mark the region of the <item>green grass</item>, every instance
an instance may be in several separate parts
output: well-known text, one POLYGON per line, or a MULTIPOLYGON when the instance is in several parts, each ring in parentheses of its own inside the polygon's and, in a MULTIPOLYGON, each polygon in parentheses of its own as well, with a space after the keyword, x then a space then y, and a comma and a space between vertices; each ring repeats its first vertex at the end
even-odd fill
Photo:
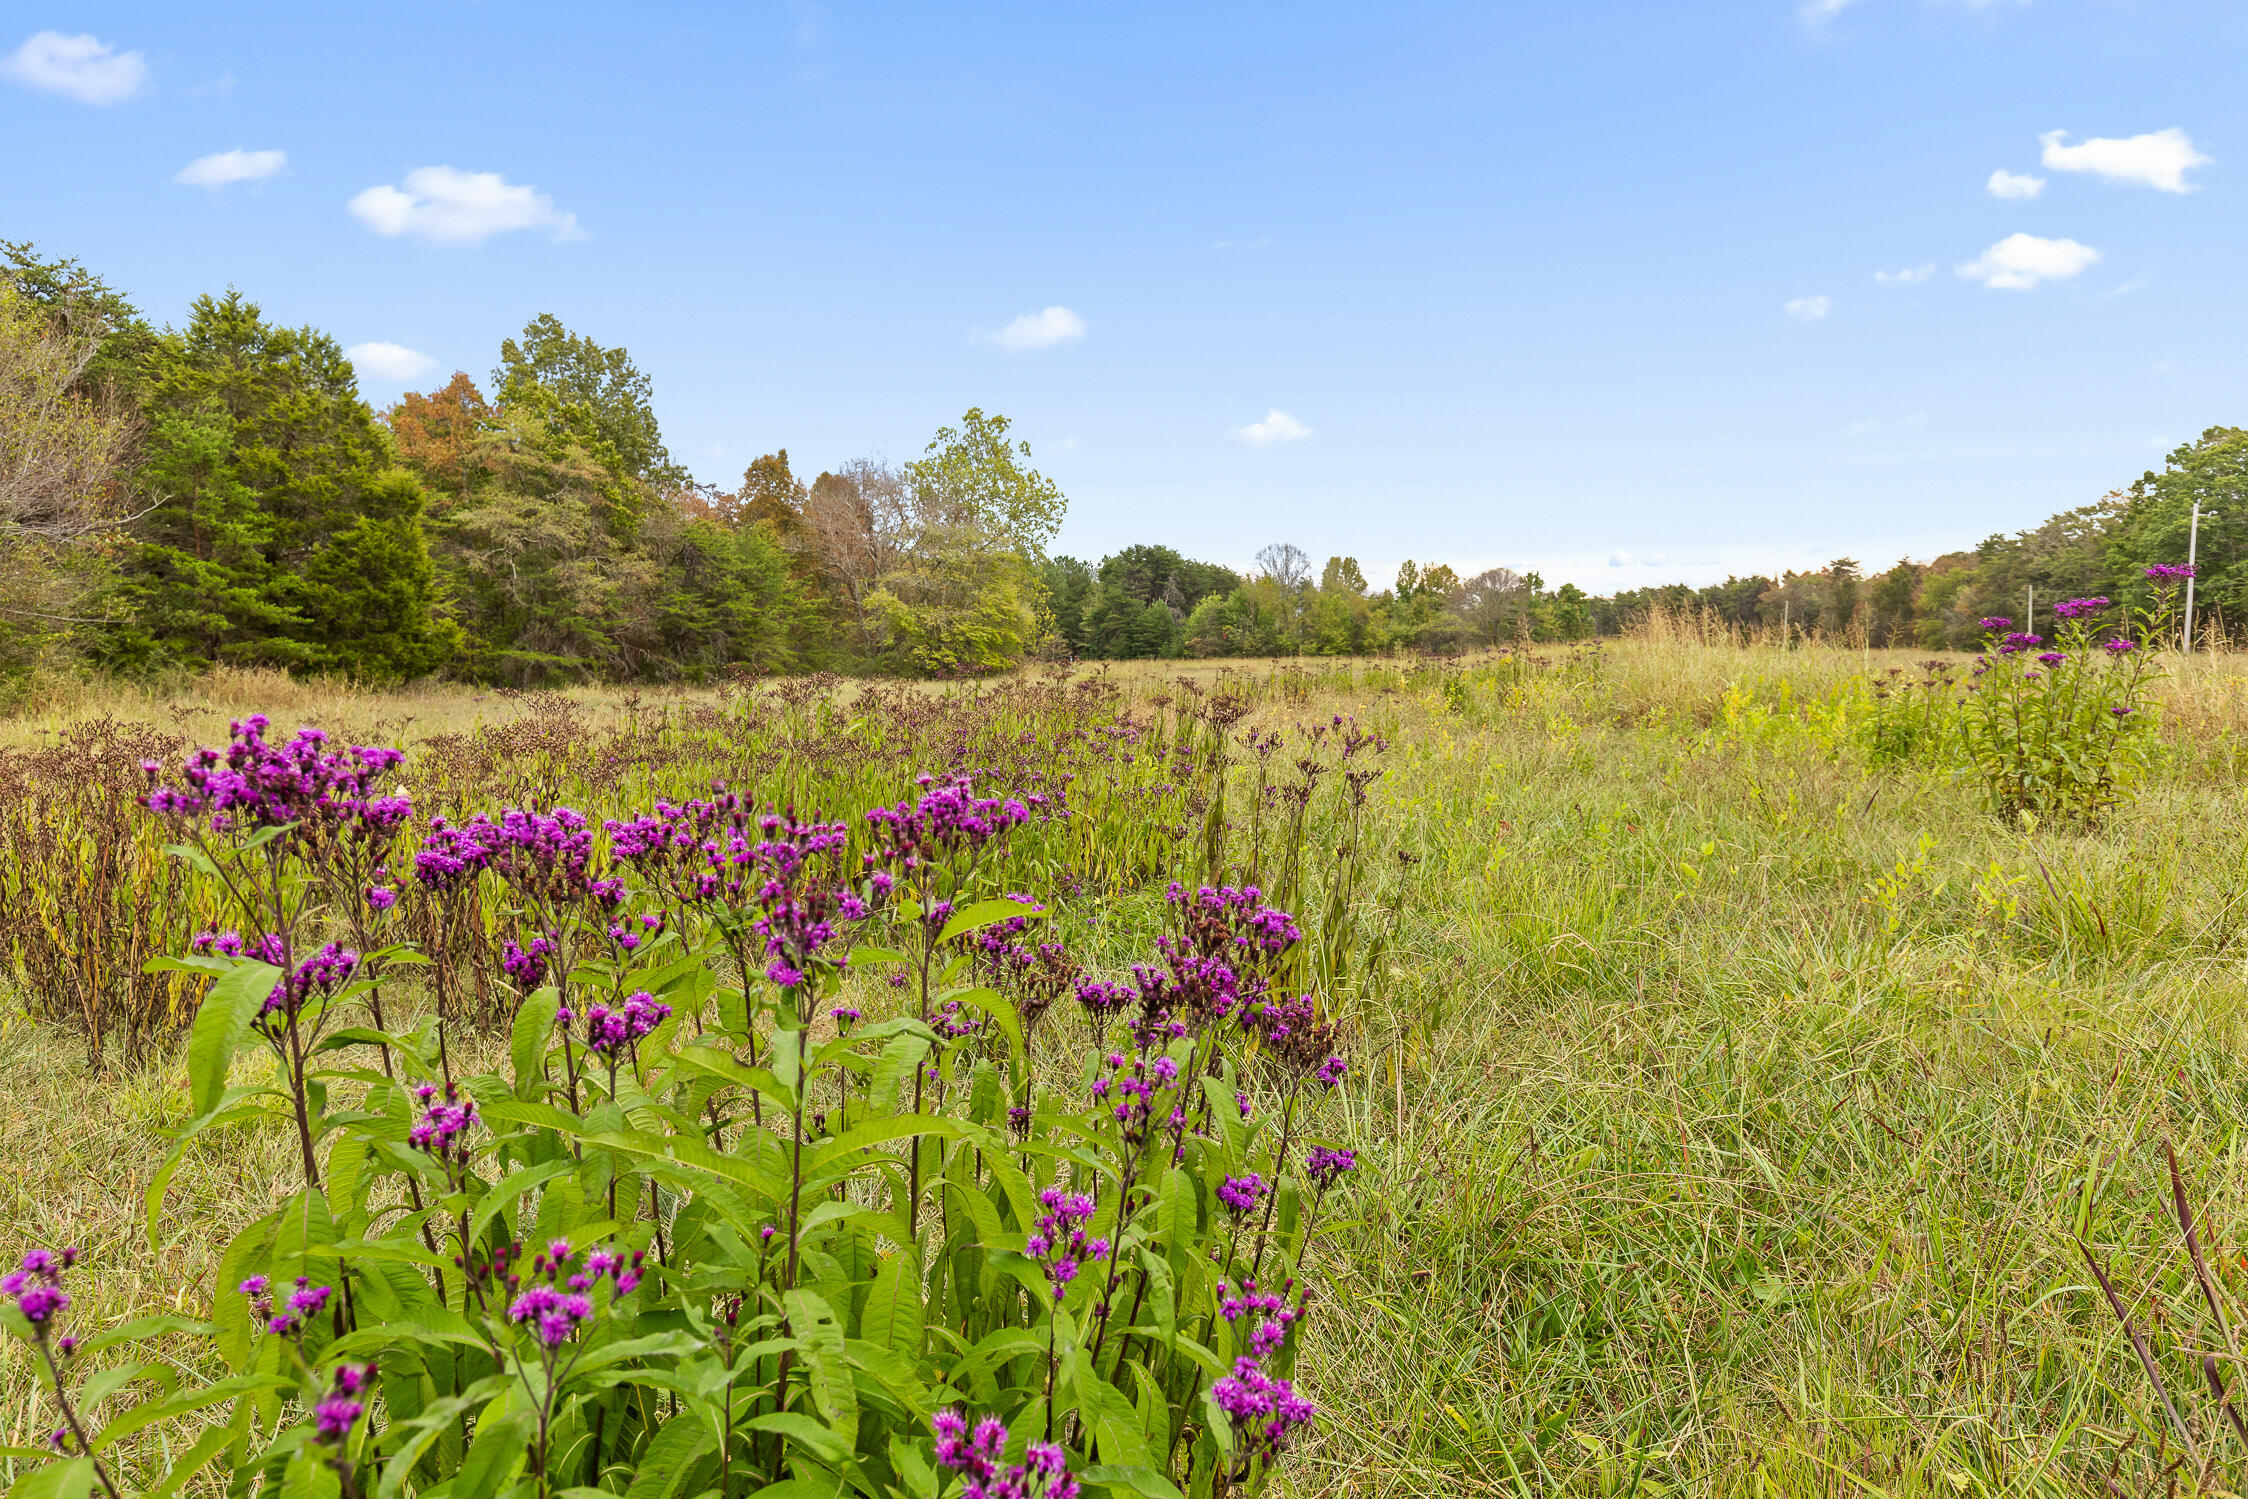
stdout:
MULTIPOLYGON (((2201 662, 2166 688, 2165 757, 2138 800, 2095 830, 2002 826, 1972 787, 1935 772, 1869 768, 1849 732, 1855 683, 1907 654, 1737 651, 1673 640, 1632 642, 1588 658, 1415 677, 1369 667, 1317 675, 1257 712, 1257 724, 1352 711, 1393 738, 1375 795, 1382 838, 1421 855, 1394 945, 1358 1003, 1357 1080, 1317 1129, 1359 1147, 1364 1168, 1324 1239, 1305 1374, 1324 1416, 1284 1477, 1303 1494, 2062 1494, 2159 1492, 2175 1446, 2162 1405, 2078 1253, 2078 1236, 2102 1257, 2221 1489, 2242 1488, 2248 1449, 2227 1433, 2187 1349, 2226 1351, 2169 1214, 2162 1141, 2174 1140, 2215 1272, 2229 1295, 2248 1290, 2243 1153, 2248 813, 2235 758, 2248 739, 2248 680, 2229 661, 2201 662)), ((287 1189, 285 1140, 240 1137, 197 1155, 150 1250, 136 1210, 163 1123, 184 1111, 176 1070, 88 1079, 74 1040, 16 1022, 1 1053, 12 1238, 78 1241, 91 1249, 85 1304, 103 1316, 197 1301, 223 1231, 287 1189)), ((0 1354, 0 1441, 44 1430, 20 1350, 0 1354)), ((1146 924, 1142 902, 1079 911, 1090 950, 1120 960, 1146 924)), ((362 722, 414 708, 367 702, 362 722)))

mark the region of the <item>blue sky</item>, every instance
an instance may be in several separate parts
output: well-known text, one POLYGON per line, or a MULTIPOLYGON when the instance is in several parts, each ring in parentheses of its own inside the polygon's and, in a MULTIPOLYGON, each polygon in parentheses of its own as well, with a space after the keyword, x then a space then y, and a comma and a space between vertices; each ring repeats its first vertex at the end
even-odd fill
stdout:
POLYGON ((2248 215, 2242 208, 2248 6, 2059 0, 1716 0, 1695 4, 951 6, 820 4, 327 6, 42 4, 0 35, 0 234, 80 257, 166 322, 227 285, 356 349, 370 399, 490 370, 499 340, 548 310, 640 361, 674 453, 715 481, 777 446, 806 474, 864 453, 906 458, 971 404, 1008 414, 1073 502, 1062 546, 1085 556, 1154 539, 1240 566, 1269 540, 1358 556, 1378 581, 1403 558, 1530 568, 1598 590, 1856 558, 1927 557, 2099 497, 2208 425, 2248 423, 2248 215))

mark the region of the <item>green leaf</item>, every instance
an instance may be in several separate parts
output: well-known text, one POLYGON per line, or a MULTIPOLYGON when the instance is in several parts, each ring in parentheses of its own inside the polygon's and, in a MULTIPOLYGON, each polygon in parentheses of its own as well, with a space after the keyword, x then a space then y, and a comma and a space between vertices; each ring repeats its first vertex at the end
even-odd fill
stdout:
POLYGON ((784 1293, 790 1331, 804 1346, 806 1370, 815 1403, 848 1448, 855 1446, 858 1417, 856 1393, 844 1344, 844 1331, 825 1298, 807 1290, 797 1289, 784 1293))
POLYGON ((1017 916, 1036 917, 1040 914, 1035 906, 1012 900, 997 899, 977 902, 955 911, 942 928, 938 940, 940 946, 963 934, 979 930, 1017 916))
POLYGON ((711 1428, 699 1421, 675 1418, 661 1427, 636 1460, 626 1499, 671 1499, 696 1459, 717 1445, 711 1428))
POLYGON ((94 1468, 91 1459, 78 1457, 57 1461, 33 1470, 17 1480, 8 1492, 8 1499, 85 1499, 94 1483, 94 1468))
POLYGON ((513 1068, 515 1097, 524 1101, 534 1100, 544 1080, 542 1064, 545 1056, 547 1038, 552 1033, 559 1007, 559 991, 554 985, 541 988, 523 1002, 513 1021, 510 1040, 510 1055, 513 1068))
POLYGON ((1179 1489, 1168 1479, 1145 1465, 1099 1464, 1076 1475, 1083 1483, 1104 1485, 1114 1489, 1124 1489, 1148 1499, 1185 1499, 1179 1489))
POLYGON ((281 970, 263 962, 244 960, 213 983, 197 1010, 188 1047, 188 1067, 192 1090, 192 1106, 198 1116, 213 1112, 225 1090, 230 1061, 272 989, 283 977, 281 970))
POLYGON ((839 1464, 849 1459, 852 1450, 834 1431, 811 1417, 795 1411, 762 1415, 742 1424, 750 1430, 776 1432, 801 1444, 822 1461, 839 1464))
POLYGON ((865 1340, 913 1359, 919 1358, 923 1344, 923 1304, 917 1264, 909 1265, 909 1253, 902 1250, 884 1257, 875 1273, 861 1319, 861 1330, 865 1340))
POLYGON ((514 1411, 482 1427, 464 1457, 449 1493, 451 1499, 490 1499, 504 1492, 524 1458, 534 1425, 531 1411, 514 1411))

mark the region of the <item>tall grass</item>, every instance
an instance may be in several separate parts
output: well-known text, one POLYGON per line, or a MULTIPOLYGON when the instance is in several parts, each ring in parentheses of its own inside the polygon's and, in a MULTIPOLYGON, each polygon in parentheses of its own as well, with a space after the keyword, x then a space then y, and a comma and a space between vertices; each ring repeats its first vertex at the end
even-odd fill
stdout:
MULTIPOLYGON (((2012 827, 1986 812, 1979 788, 1928 766, 1874 764, 1860 732, 1873 677, 1919 654, 1730 642, 1659 629, 1630 641, 1442 665, 1134 669, 1112 673, 1117 710, 1182 743, 1179 675, 1242 697, 1225 817, 1245 833, 1256 769, 1238 734, 1349 714, 1390 741, 1367 811, 1382 844, 1420 859, 1356 896, 1362 929, 1388 942, 1357 994, 1359 1076, 1342 1127, 1361 1149, 1364 1212, 1331 1235, 1304 1371, 1324 1414, 1283 1477, 1298 1493, 2149 1494, 2181 1481, 2173 1422, 2084 1262, 2081 1240, 2122 1296, 2219 1487, 2239 1490, 2248 1454, 2207 1395, 2197 1353, 2226 1347, 2176 1227, 2162 1142, 2175 1142, 2213 1274, 2228 1297, 2248 1292, 2248 1175, 2242 1149, 2248 807, 2239 778, 2248 684, 2236 658, 2196 656, 2160 687, 2160 750, 2136 800, 2093 829, 2012 827)), ((109 1239, 90 1314, 169 1305, 235 1224, 265 1209, 265 1169, 289 1143, 256 1136, 196 1154, 159 1248, 144 1246, 117 1214, 185 1105, 166 1063, 86 1075, 61 1032, 36 1028, 5 1052, 7 1158, 30 1163, 11 1204, 25 1237, 109 1239)), ((223 716, 255 707, 360 734, 390 722, 418 752, 446 736, 506 735, 554 708, 458 693, 364 699, 234 680, 187 699, 83 705, 208 737, 223 716)), ((1148 858, 1060 916, 1074 951, 1128 951, 1146 880, 1193 860, 1199 837, 1147 831, 1148 858)), ((717 697, 574 694, 572 764, 656 718, 683 737, 717 697)), ((782 782, 832 721, 776 702, 767 720, 782 782)), ((11 1350, 0 1442, 32 1441, 44 1417, 11 1350)), ((409 782, 437 798, 472 767, 439 748, 409 782)), ((853 787, 893 783, 937 737, 877 756, 853 787)), ((1098 814, 1112 824, 1157 823, 1122 800, 1098 814)))

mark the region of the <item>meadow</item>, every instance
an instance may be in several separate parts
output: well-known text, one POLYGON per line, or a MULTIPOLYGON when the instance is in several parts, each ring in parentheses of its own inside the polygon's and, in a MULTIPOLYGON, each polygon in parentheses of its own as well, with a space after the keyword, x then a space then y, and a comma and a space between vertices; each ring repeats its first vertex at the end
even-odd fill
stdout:
MULTIPOLYGON (((1304 1255, 1310 1298, 1295 1376, 1320 1413, 1272 1472, 1272 1491, 1305 1494, 2128 1494, 2241 1489, 2248 1435, 2229 1404, 2248 1283, 2242 1141, 2248 669, 2226 654, 2170 661, 2148 775, 2096 823, 1999 817, 1972 776, 1877 754, 1881 683, 1914 680, 1920 654, 1737 643, 1660 622, 1632 639, 1446 662, 1166 663, 949 687, 793 682, 704 691, 378 695, 239 674, 152 696, 111 688, 55 692, 0 726, 0 917, 19 958, 0 1063, 8 1245, 75 1243, 81 1326, 162 1310, 205 1316, 229 1238, 292 1193, 299 1140, 280 1115, 234 1124, 186 1149, 152 1220, 143 1196, 192 1107, 181 1038, 198 977, 136 971, 212 921, 211 895, 161 852, 170 835, 136 806, 143 754, 169 762, 249 711, 408 752, 399 774, 422 813, 566 800, 597 820, 705 791, 714 773, 758 800, 846 818, 910 794, 914 772, 973 764, 1012 786, 1069 784, 1072 817, 1025 834, 985 877, 1052 906, 1051 930, 1089 972, 1121 973, 1161 930, 1168 882, 1251 873, 1306 926, 1300 966, 1351 1063, 1348 1083, 1306 1105, 1308 1126, 1357 1153, 1304 1255)), ((0 1444, 31 1450, 57 1420, 24 1342, 0 1344, 0 1444)), ((503 1006, 481 938, 417 926, 415 936, 481 1005, 503 1006)), ((851 980, 871 1016, 890 1000, 875 980, 851 980)), ((1032 1062, 1059 1076, 1054 1022, 1032 1062)), ((504 1015, 482 1044, 506 1052, 504 1015)))

